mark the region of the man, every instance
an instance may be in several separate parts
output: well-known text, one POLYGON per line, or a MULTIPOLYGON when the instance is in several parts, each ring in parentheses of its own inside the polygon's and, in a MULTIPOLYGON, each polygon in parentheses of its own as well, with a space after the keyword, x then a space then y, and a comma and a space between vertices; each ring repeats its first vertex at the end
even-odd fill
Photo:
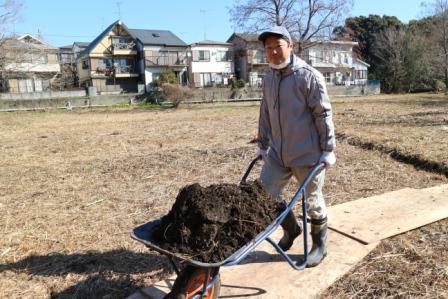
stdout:
MULTIPOLYGON (((334 125, 332 119, 331 107, 322 74, 310 66, 293 54, 293 42, 286 28, 278 26, 259 34, 259 40, 263 42, 270 68, 263 82, 263 97, 260 108, 258 140, 259 150, 257 155, 263 157, 264 163, 260 177, 261 182, 274 197, 278 198, 290 178, 294 176, 301 184, 313 166, 320 162, 324 163, 328 166, 332 166, 336 160, 334 153, 335 145, 334 125)), ((311 222, 312 248, 308 256, 307 267, 313 267, 319 264, 326 255, 327 223, 327 212, 322 190, 324 184, 325 170, 318 174, 307 187, 308 201, 307 209, 311 222)), ((286 217, 282 225, 284 233, 278 245, 285 251, 291 247, 295 238, 301 234, 302 230, 292 211, 286 217)))

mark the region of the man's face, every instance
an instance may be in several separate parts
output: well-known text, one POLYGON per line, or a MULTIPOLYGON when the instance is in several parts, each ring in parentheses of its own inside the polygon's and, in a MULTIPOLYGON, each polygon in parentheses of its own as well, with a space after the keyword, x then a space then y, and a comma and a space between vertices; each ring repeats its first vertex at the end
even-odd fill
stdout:
POLYGON ((264 44, 266 55, 268 62, 277 65, 279 65, 285 61, 290 55, 293 47, 292 43, 290 44, 285 40, 279 37, 273 36, 268 36, 265 40, 265 44, 264 44))

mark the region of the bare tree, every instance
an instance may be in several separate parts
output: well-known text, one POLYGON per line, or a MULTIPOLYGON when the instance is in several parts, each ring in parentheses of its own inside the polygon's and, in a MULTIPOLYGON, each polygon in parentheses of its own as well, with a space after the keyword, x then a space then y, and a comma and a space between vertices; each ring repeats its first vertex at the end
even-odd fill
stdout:
POLYGON ((406 74, 405 69, 405 45, 406 34, 404 30, 400 28, 386 28, 386 29, 377 34, 376 36, 373 53, 374 58, 379 68, 385 79, 382 83, 382 88, 387 92, 402 92, 404 87, 404 82, 406 74))
POLYGON ((0 31, 2 35, 0 38, 3 38, 5 34, 7 31, 8 26, 17 19, 19 12, 22 9, 23 5, 22 1, 14 0, 1 0, 0 3, 0 31))
POLYGON ((434 0, 429 3, 422 3, 428 10, 434 19, 434 24, 432 32, 437 42, 436 44, 439 49, 439 54, 437 58, 439 59, 442 66, 443 66, 444 80, 446 86, 448 87, 448 0, 434 0))
POLYGON ((294 6, 297 0, 237 0, 232 8, 228 9, 231 16, 231 20, 238 28, 248 32, 256 32, 273 26, 274 25, 283 25, 287 27, 292 27, 288 22, 294 10, 294 6))
POLYGON ((268 1, 258 0, 237 0, 234 5, 229 11, 232 21, 238 29, 248 32, 259 32, 275 25, 281 25, 286 26, 298 43, 298 50, 301 54, 304 45, 309 42, 315 39, 329 38, 334 27, 343 23, 344 16, 351 8, 353 4, 353 0, 272 0, 268 1))
POLYGON ((9 33, 8 29, 11 23, 13 23, 17 18, 19 13, 23 6, 22 1, 14 0, 0 0, 0 90, 4 88, 5 82, 4 83, 5 71, 5 67, 7 64, 8 57, 6 53, 5 46, 9 39, 8 37, 9 33))

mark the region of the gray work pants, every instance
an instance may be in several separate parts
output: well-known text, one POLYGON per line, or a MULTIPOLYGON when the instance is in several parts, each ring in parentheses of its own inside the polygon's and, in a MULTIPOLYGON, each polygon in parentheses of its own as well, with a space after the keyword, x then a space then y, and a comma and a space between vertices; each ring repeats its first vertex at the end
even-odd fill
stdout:
MULTIPOLYGON (((280 198, 282 191, 292 176, 296 178, 300 186, 308 174, 312 167, 283 167, 267 154, 264 158, 264 164, 261 171, 260 178, 262 184, 271 195, 275 198, 280 198)), ((311 219, 318 220, 325 218, 327 214, 326 206, 322 191, 325 177, 325 168, 309 183, 306 189, 307 195, 307 211, 308 215, 311 219)))

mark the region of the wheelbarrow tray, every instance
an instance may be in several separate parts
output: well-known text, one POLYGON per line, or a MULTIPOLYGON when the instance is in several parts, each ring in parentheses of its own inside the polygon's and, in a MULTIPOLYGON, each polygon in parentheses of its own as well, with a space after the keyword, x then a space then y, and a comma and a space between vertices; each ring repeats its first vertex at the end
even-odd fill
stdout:
MULTIPOLYGON (((264 240, 268 241, 287 262, 296 270, 301 270, 306 267, 308 254, 307 235, 307 203, 306 188, 312 179, 325 167, 325 163, 319 163, 311 170, 298 190, 287 205, 285 209, 264 231, 260 232, 257 236, 242 247, 238 249, 228 257, 221 261, 213 263, 206 263, 195 260, 189 256, 179 253, 171 252, 159 246, 153 237, 154 230, 160 223, 162 219, 153 220, 134 228, 131 234, 132 238, 144 244, 148 247, 171 258, 176 258, 198 267, 211 268, 236 265, 257 247, 264 240), (300 262, 296 262, 291 259, 270 236, 280 225, 288 214, 293 208, 300 196, 302 199, 303 243, 304 247, 303 258, 300 262)), ((241 181, 244 182, 253 166, 260 157, 258 157, 251 162, 241 181)))
POLYGON ((195 260, 189 256, 179 253, 172 252, 160 247, 154 239, 153 234, 158 225, 161 223, 161 219, 153 220, 134 228, 131 234, 132 238, 144 244, 148 247, 160 253, 170 257, 173 257, 186 262, 192 265, 209 268, 210 267, 228 266, 237 264, 253 250, 260 243, 276 230, 285 217, 290 208, 288 206, 264 231, 260 232, 257 236, 242 247, 238 249, 227 258, 221 261, 213 263, 206 263, 195 260))

